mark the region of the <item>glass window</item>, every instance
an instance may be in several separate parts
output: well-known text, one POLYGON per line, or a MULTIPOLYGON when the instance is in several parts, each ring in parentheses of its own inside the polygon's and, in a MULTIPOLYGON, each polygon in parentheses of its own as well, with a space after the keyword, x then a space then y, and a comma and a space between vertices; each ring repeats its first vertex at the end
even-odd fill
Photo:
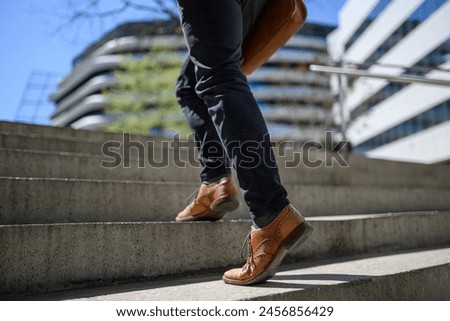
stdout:
POLYGON ((405 137, 427 129, 442 123, 446 121, 450 120, 450 100, 447 101, 434 107, 433 108, 402 123, 374 137, 359 145, 355 146, 355 152, 359 153, 363 153, 405 137))

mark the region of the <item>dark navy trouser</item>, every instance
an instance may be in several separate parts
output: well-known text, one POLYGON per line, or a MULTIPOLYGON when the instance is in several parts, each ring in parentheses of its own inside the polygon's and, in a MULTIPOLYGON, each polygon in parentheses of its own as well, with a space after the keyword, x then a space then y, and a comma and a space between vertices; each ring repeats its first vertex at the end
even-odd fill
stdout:
POLYGON ((200 160, 202 164, 201 181, 206 182, 230 175, 229 160, 237 173, 239 183, 253 220, 259 228, 269 224, 283 208, 289 203, 286 190, 281 184, 266 125, 255 99, 241 70, 242 55, 241 51, 244 29, 248 24, 243 23, 243 9, 248 10, 249 2, 261 3, 261 0, 178 0, 182 28, 188 49, 189 55, 183 66, 177 84, 177 97, 188 122, 194 133, 199 149, 200 160))

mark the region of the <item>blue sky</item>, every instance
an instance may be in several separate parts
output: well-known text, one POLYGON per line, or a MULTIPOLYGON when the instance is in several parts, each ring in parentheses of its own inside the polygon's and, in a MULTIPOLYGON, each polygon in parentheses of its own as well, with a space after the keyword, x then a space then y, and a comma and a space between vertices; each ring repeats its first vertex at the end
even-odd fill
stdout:
MULTIPOLYGON (((126 21, 141 20, 146 20, 150 18, 150 13, 139 11, 129 11, 113 18, 95 21, 91 24, 73 25, 59 32, 54 32, 63 24, 64 20, 60 13, 65 11, 62 6, 67 0, 45 0, 35 1, 31 0, 13 1, 0 1, 0 37, 1 41, 0 60, 0 120, 14 120, 29 78, 33 71, 41 71, 50 72, 56 75, 55 80, 67 74, 70 70, 72 58, 82 51, 85 47, 118 24, 126 21)), ((309 21, 321 22, 333 25, 337 24, 337 13, 347 0, 305 0, 309 10, 309 21)), ((48 116, 54 107, 50 103, 46 103, 38 110, 36 122, 41 123, 48 123, 48 116)), ((33 112, 30 107, 24 107, 21 112, 22 120, 29 120, 33 112)), ((39 91, 32 90, 28 92, 28 98, 38 98, 39 91)), ((107 5, 113 5, 116 0, 106 0, 107 5)))

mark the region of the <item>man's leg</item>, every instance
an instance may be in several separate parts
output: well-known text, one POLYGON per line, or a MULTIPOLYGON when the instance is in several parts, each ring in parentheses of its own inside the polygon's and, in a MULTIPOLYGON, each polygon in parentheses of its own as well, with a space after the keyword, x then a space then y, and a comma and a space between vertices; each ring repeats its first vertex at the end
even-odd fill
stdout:
POLYGON ((199 159, 202 166, 201 177, 202 182, 199 189, 192 200, 183 211, 176 216, 176 221, 208 220, 212 221, 222 218, 226 213, 234 210, 239 206, 238 195, 239 193, 231 177, 231 172, 229 168, 229 162, 219 137, 213 124, 206 105, 197 95, 195 91, 196 80, 194 70, 194 64, 188 58, 183 66, 177 82, 176 93, 177 99, 195 136, 195 140, 199 151, 199 159))
POLYGON ((196 89, 197 94, 205 103, 223 145, 237 172, 240 186, 244 191, 244 197, 249 208, 255 225, 252 229, 249 238, 249 255, 243 268, 227 270, 223 276, 224 283, 240 285, 248 285, 265 281, 275 274, 288 249, 295 245, 304 242, 313 229, 299 212, 289 204, 286 191, 281 184, 265 122, 241 70, 242 21, 241 0, 178 0, 182 25, 189 51, 190 59, 194 63, 197 82, 196 89))
POLYGON ((241 49, 243 33, 241 0, 178 0, 179 4, 182 27, 184 32, 191 60, 195 65, 195 70, 197 82, 196 89, 197 94, 207 106, 209 114, 212 119, 218 134, 238 175, 239 183, 244 192, 244 197, 249 208, 253 220, 258 227, 262 227, 270 223, 288 203, 286 190, 281 184, 266 125, 255 99, 248 86, 247 80, 241 70, 241 49))
POLYGON ((196 143, 199 150, 199 159, 202 166, 202 170, 200 177, 202 182, 214 182, 221 178, 230 176, 231 172, 229 168, 229 162, 219 137, 209 114, 208 109, 203 100, 198 97, 195 91, 196 82, 193 62, 188 58, 183 65, 177 82, 176 91, 177 99, 188 122, 194 134, 196 143))

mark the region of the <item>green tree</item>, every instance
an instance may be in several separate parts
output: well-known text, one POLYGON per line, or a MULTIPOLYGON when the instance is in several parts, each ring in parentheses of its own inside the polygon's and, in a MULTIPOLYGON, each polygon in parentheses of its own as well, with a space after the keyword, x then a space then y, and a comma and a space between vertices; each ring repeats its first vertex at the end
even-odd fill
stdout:
POLYGON ((174 52, 162 47, 152 48, 151 52, 138 58, 131 56, 125 57, 120 69, 114 73, 118 81, 117 85, 103 93, 107 101, 106 113, 118 115, 118 119, 106 127, 106 131, 121 132, 129 132, 139 134, 148 134, 151 129, 157 129, 167 133, 179 133, 183 136, 187 136, 190 131, 175 97, 174 89, 177 77, 181 67, 182 59, 174 52))

